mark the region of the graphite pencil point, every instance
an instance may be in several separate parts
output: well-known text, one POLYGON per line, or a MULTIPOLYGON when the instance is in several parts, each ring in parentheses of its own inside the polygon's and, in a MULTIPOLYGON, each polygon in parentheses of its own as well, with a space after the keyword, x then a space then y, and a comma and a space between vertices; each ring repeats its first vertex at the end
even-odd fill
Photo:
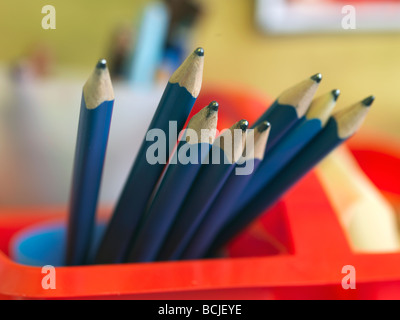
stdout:
POLYGON ((372 95, 368 97, 363 100, 362 103, 363 105, 368 107, 371 106, 375 99, 376 98, 372 95))
POLYGON ((322 74, 320 73, 318 73, 316 74, 312 76, 311 75, 311 79, 318 83, 322 80, 322 74))
POLYGON ((204 56, 204 49, 200 47, 196 49, 195 52, 198 56, 204 56))
POLYGON ((332 90, 332 94, 334 98, 334 99, 336 102, 340 94, 340 90, 338 89, 334 89, 336 90, 332 90))
POLYGON ((107 64, 106 60, 104 59, 100 59, 102 60, 99 60, 96 66, 96 68, 101 69, 105 69, 107 64))

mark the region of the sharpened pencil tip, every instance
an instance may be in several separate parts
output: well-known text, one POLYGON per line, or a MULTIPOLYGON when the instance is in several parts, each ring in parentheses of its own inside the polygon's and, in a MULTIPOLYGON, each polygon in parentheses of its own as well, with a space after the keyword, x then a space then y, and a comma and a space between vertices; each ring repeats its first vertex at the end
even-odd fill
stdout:
POLYGON ((376 98, 372 95, 368 97, 363 100, 362 99, 362 103, 363 105, 368 107, 371 106, 375 99, 376 98))
POLYGON ((213 111, 218 111, 219 105, 217 101, 212 101, 208 106, 209 109, 213 111))
POLYGON ((200 47, 199 47, 193 52, 197 55, 200 56, 204 56, 204 49, 200 47))
POLYGON ((242 131, 246 131, 249 125, 249 122, 246 120, 244 119, 239 122, 239 127, 242 131))
POLYGON ((340 90, 339 89, 335 89, 331 91, 332 95, 333 95, 334 101, 338 101, 337 100, 340 94, 340 90))
POLYGON ((105 69, 107 64, 106 59, 103 59, 99 60, 96 66, 96 68, 101 69, 105 69))
POLYGON ((270 123, 267 121, 265 121, 261 123, 257 126, 257 130, 260 132, 263 132, 267 130, 267 129, 271 127, 270 123))
POLYGON ((322 74, 320 73, 318 73, 316 74, 312 76, 311 75, 311 79, 318 83, 322 80, 322 74))

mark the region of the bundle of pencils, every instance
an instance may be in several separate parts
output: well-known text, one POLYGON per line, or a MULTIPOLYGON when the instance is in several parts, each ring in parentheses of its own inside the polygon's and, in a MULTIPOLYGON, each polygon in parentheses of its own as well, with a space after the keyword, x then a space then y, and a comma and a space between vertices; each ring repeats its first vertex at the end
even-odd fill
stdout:
MULTIPOLYGON (((213 256, 234 237, 274 203, 303 176, 336 147, 344 142, 358 130, 374 100, 373 95, 340 111, 332 112, 340 93, 337 89, 313 98, 323 77, 318 73, 284 91, 257 121, 250 128, 247 120, 243 119, 217 134, 218 102, 212 101, 187 121, 194 103, 201 89, 204 58, 204 50, 198 47, 174 73, 169 80, 103 236, 95 254, 93 263, 149 262, 166 260, 197 259, 213 256)), ((95 214, 114 97, 105 61, 101 60, 84 88, 78 134, 71 197, 66 260, 69 265, 86 263, 95 221, 95 214)))

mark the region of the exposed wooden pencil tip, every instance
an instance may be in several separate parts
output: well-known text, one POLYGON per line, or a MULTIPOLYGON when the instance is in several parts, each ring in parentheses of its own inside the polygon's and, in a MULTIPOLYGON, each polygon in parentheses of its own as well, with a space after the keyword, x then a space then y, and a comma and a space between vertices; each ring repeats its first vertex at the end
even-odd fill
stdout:
POLYGON ((322 79, 322 74, 320 73, 318 73, 316 74, 312 76, 311 75, 311 79, 318 83, 320 83, 320 82, 322 79))
POLYGON ((340 90, 339 89, 335 89, 331 91, 332 95, 333 95, 334 101, 338 101, 337 100, 340 94, 340 90))
POLYGON ((362 99, 362 103, 363 105, 368 107, 371 106, 375 99, 376 98, 372 95, 368 97, 363 100, 362 99))
POLYGON ((83 92, 87 109, 94 109, 98 107, 102 102, 114 100, 114 94, 112 85, 110 75, 107 69, 107 64, 105 59, 102 59, 97 62, 96 66, 91 75, 86 82, 83 88, 83 92))
POLYGON ((267 130, 267 129, 271 127, 271 124, 267 121, 265 121, 261 123, 257 126, 257 129, 259 132, 263 132, 267 130))
POLYGON ((99 60, 96 66, 97 69, 105 69, 107 65, 107 63, 106 59, 103 59, 99 60))
POLYGON ((204 49, 200 47, 199 47, 193 52, 197 55, 200 56, 204 56, 204 49))
POLYGON ((240 122, 238 124, 239 128, 243 131, 246 131, 249 125, 249 122, 247 120, 243 119, 244 120, 240 120, 240 122))
POLYGON ((202 48, 198 48, 191 53, 175 71, 169 79, 169 83, 173 84, 177 83, 181 87, 185 88, 194 98, 197 98, 200 92, 202 81, 204 61, 204 51, 202 48))

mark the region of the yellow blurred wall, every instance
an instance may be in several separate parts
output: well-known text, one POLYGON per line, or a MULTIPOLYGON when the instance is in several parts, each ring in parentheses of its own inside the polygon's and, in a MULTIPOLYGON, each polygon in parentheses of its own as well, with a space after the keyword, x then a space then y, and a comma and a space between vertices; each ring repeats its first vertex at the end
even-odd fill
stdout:
POLYGON ((355 34, 351 31, 338 35, 268 36, 258 31, 253 22, 254 2, 246 0, 206 0, 207 8, 207 16, 198 27, 196 35, 197 43, 203 45, 207 50, 205 77, 206 81, 231 81, 240 82, 258 89, 275 97, 287 87, 314 73, 321 72, 324 77, 317 95, 335 88, 341 89, 342 94, 338 101, 339 108, 355 102, 371 94, 377 97, 363 128, 381 130, 400 137, 400 33, 384 34, 355 34))
MULTIPOLYGON (((365 127, 388 132, 400 138, 400 40, 400 33, 372 34, 355 34, 351 31, 333 35, 275 36, 268 36, 256 30, 253 17, 254 2, 250 0, 201 0, 205 13, 195 31, 192 46, 204 46, 206 53, 204 83, 223 82, 240 83, 254 88, 275 97, 283 90, 289 86, 316 72, 321 72, 324 78, 318 94, 337 88, 341 89, 342 94, 338 103, 340 108, 372 94, 376 95, 376 101, 367 119, 365 127)), ((89 1, 71 0, 67 1, 55 0, 51 1, 31 0, 16 1, 8 0, 1 0, 0 21, 0 60, 7 62, 21 54, 28 44, 39 39, 48 42, 54 47, 59 63, 66 66, 77 67, 89 70, 95 60, 104 54, 110 38, 110 33, 118 23, 132 23, 141 11, 147 0, 89 1), (42 14, 41 7, 49 3, 57 9, 57 30, 42 30, 41 25, 42 14)))
POLYGON ((134 27, 144 5, 149 0, 117 0, 113 1, 107 0, 67 0, 1 0, 0 5, 0 61, 12 61, 24 53, 28 46, 39 41, 49 44, 54 49, 58 63, 72 67, 81 67, 90 71, 94 62, 105 54, 111 35, 117 25, 129 23, 134 27), (44 5, 53 5, 56 10, 56 30, 43 30, 42 25, 42 20, 45 15, 41 12, 44 5))

